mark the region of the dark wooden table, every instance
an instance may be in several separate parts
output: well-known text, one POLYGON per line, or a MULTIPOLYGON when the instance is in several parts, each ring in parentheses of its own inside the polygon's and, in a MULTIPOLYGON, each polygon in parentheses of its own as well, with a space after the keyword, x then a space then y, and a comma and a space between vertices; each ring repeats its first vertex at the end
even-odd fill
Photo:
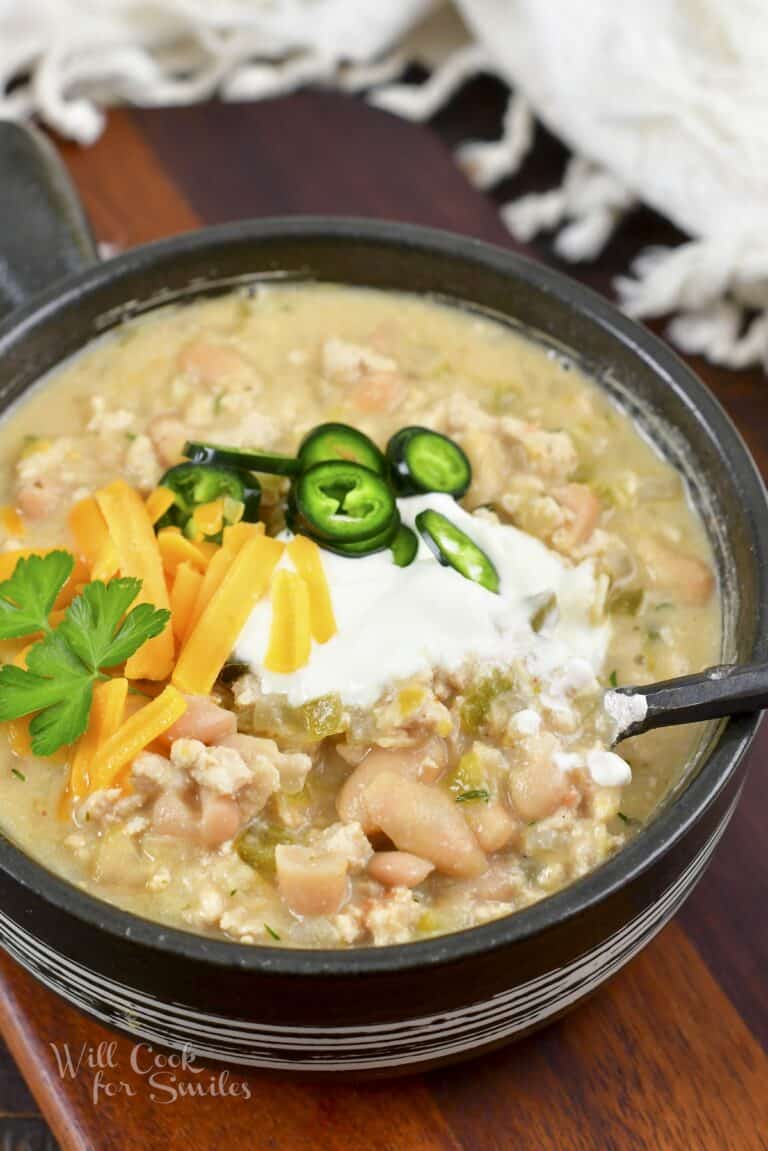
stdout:
MULTIPOLYGON (((767 727, 752 753, 752 771, 742 803, 708 871, 677 919, 624 971, 580 1010, 531 1039, 469 1065, 404 1081, 368 1086, 303 1086, 246 1073, 250 1101, 182 1098, 169 1106, 164 1091, 153 1101, 146 1079, 130 1071, 131 1043, 118 1039, 101 1079, 113 1089, 93 1103, 95 1070, 85 1067, 72 1080, 61 1076, 52 1046, 78 1055, 114 1038, 47 993, 7 959, 0 960, 0 1028, 60 1145, 70 1151, 154 1148, 205 1151, 218 1146, 283 1151, 357 1151, 363 1146, 385 1151, 746 1151, 768 1147, 768 834, 767 727)), ((471 189, 452 162, 449 145, 470 134, 493 134, 504 98, 495 82, 475 81, 430 128, 408 126, 350 98, 310 92, 271 103, 112 114, 106 135, 91 149, 61 148, 101 241, 123 248, 202 225, 250 216, 314 212, 395 218, 442 226, 515 247, 499 222, 493 200, 471 189)), ((740 427, 766 475, 768 471, 768 409, 765 377, 759 372, 729 373, 695 362, 740 427)), ((49 1139, 35 1104, 6 1055, 0 1055, 0 1147, 38 1151, 49 1139)), ((644 244, 677 240, 674 230, 648 211, 638 211, 627 220, 599 262, 568 271, 608 293, 611 280, 644 244)), ((526 172, 498 190, 499 198, 557 181, 566 156, 556 142, 541 132, 526 172)), ((528 249, 537 258, 555 262, 547 241, 528 249)))

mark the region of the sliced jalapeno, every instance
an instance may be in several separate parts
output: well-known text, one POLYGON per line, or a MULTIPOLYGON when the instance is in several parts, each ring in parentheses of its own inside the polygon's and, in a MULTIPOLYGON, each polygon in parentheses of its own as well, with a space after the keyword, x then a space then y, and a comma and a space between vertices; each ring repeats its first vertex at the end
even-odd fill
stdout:
POLYGON ((446 493, 458 498, 466 492, 470 485, 472 476, 470 462, 461 447, 448 437, 423 427, 411 426, 402 429, 391 438, 386 448, 386 457, 393 483, 398 493, 403 495, 430 492, 446 493))
POLYGON ((416 557, 418 550, 418 537, 407 525, 401 525, 398 530, 391 544, 392 556, 394 562, 397 566, 406 567, 410 565, 416 557))
POLYGON ((247 473, 221 466, 213 467, 190 463, 182 463, 169 469, 161 479, 160 484, 174 492, 175 502, 158 523, 157 528, 171 525, 186 528, 196 508, 222 497, 228 497, 244 505, 243 519, 254 523, 258 518, 261 490, 258 480, 247 473))
POLYGON ((337 461, 355 463, 382 475, 386 474, 386 462, 383 454, 376 444, 366 435, 357 429, 343 423, 332 422, 319 425, 307 434, 300 445, 298 452, 298 459, 302 471, 322 462, 337 461))
POLYGON ((431 508, 417 514, 415 521, 417 528, 439 562, 445 566, 450 566, 466 578, 481 585, 491 592, 498 593, 500 584, 499 575, 491 560, 483 550, 476 545, 468 535, 445 516, 431 508))
POLYGON ((279 475, 291 475, 296 473, 300 467, 298 459, 281 453, 262 451, 254 451, 209 443, 191 441, 185 444, 183 455, 193 463, 198 464, 220 466, 279 475))
POLYGON ((327 461, 315 464, 302 474, 294 484, 291 503, 295 509, 295 521, 299 529, 323 544, 349 544, 374 539, 397 525, 397 509, 394 496, 389 486, 382 477, 360 464, 340 461, 327 461))
POLYGON ((375 536, 359 541, 344 543, 326 540, 318 541, 321 547, 337 554, 351 558, 359 558, 379 552, 392 547, 400 529, 399 515, 397 515, 394 523, 375 536))

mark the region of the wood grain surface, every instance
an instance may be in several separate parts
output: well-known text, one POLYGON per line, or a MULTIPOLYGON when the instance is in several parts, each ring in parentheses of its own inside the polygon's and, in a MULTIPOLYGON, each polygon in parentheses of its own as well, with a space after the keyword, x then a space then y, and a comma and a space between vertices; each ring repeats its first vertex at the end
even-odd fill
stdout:
MULTIPOLYGON (((269 1151, 509 1151, 752 1151, 768 1148, 768 840, 765 829, 768 806, 768 731, 764 728, 752 754, 752 769, 742 803, 704 878, 680 914, 633 963, 578 1011, 533 1038, 470 1064, 408 1080, 372 1085, 297 1084, 231 1069, 228 1085, 237 1084, 239 1097, 171 1096, 187 1082, 218 1090, 220 1069, 200 1066, 161 1078, 158 1088, 131 1067, 132 1043, 113 1036, 40 988, 7 958, 0 958, 0 1029, 59 1143, 67 1151, 122 1151, 135 1148, 203 1151, 224 1146, 269 1151), (58 1065, 67 1053, 84 1061, 72 1079, 58 1065), (99 1056, 111 1066, 89 1067, 99 1056)), ((493 199, 472 190, 452 160, 449 145, 469 135, 492 135, 497 129, 504 96, 494 81, 473 81, 431 127, 408 126, 351 98, 312 91, 265 104, 113 113, 105 136, 91 149, 61 148, 101 242, 122 248, 205 224, 251 216, 318 212, 404 219, 448 228, 516 247, 502 228, 493 199)), ((768 409, 761 372, 726 373, 692 360, 735 419, 764 471, 768 475, 768 409)), ((678 239, 672 228, 646 210, 630 215, 598 262, 566 270, 604 292, 641 246, 678 239)), ((49 1147, 33 1100, 0 1054, 0 1149, 49 1147)), ((496 191, 497 201, 558 181, 566 155, 554 139, 541 132, 526 171, 496 191)), ((547 239, 526 251, 556 265, 547 239)), ((144 1071, 151 1056, 138 1053, 144 1071)))

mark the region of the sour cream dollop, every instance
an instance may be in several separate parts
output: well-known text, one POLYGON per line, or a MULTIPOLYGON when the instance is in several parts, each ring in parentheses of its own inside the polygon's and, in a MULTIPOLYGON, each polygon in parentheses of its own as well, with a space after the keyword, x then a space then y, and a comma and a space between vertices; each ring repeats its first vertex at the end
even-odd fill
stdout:
MULTIPOLYGON (((388 550, 365 558, 346 558, 323 550, 322 561, 335 613, 337 632, 326 644, 313 644, 308 664, 291 674, 279 674, 264 668, 272 611, 268 597, 256 605, 239 638, 233 655, 260 677, 263 692, 284 694, 294 708, 325 694, 336 693, 346 706, 364 708, 373 705, 392 683, 435 669, 456 671, 473 660, 507 664, 519 659, 530 660, 532 670, 553 690, 601 669, 610 635, 610 624, 593 622, 599 589, 592 560, 573 566, 538 540, 516 528, 466 513, 449 495, 432 494, 398 500, 402 521, 413 528, 416 515, 429 507, 443 514, 474 540, 495 564, 501 581, 498 595, 440 564, 422 539, 415 561, 407 568, 396 567, 388 550), (529 625, 538 595, 555 594, 559 611, 557 622, 542 635, 529 625)), ((281 565, 291 567, 290 560, 283 556, 281 565)))

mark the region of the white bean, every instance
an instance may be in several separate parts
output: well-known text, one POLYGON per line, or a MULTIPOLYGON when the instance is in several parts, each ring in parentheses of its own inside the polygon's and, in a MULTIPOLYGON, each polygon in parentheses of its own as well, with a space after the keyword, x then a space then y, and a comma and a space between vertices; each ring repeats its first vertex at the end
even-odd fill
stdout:
POLYGON ((194 739, 208 745, 221 743, 238 729, 235 714, 221 707, 207 696, 197 695, 187 695, 187 711, 168 729, 164 736, 164 740, 169 743, 181 738, 194 739))
POLYGON ((364 791, 380 773, 386 772, 430 783, 438 777, 445 763, 445 745, 441 739, 433 738, 415 746, 389 749, 375 748, 368 753, 344 783, 337 798, 337 809, 342 821, 361 821, 366 832, 375 830, 375 826, 366 823, 366 815, 362 798, 364 791))
POLYGON ((545 818, 566 802, 571 802, 578 798, 578 794, 573 787, 568 775, 557 764, 554 757, 558 747, 557 741, 549 732, 529 739, 523 744, 524 756, 512 766, 508 779, 509 797, 516 812, 523 820, 530 821, 545 818))
POLYGON ((399 849, 431 861, 440 872, 451 876, 472 877, 481 874, 487 867, 486 859, 455 800, 441 789, 389 772, 380 772, 364 791, 363 805, 369 822, 383 831, 399 849))
POLYGON ((513 817, 499 802, 470 802, 465 805, 464 815, 481 848, 488 853, 496 852, 507 845, 518 830, 519 824, 513 817))
POLYGON ((434 865, 429 861, 407 852, 399 851, 383 851, 373 855, 368 865, 368 872, 371 877, 383 885, 391 887, 415 887, 422 883, 434 869, 434 865))
POLYGON ((278 845, 275 851, 275 857, 278 888, 282 897, 295 914, 307 916, 331 915, 338 911, 347 896, 347 862, 342 856, 331 853, 316 853, 311 848, 295 845, 278 845))
POLYGON ((201 789, 200 804, 199 836, 203 844, 208 847, 216 847, 225 842, 234 838, 238 831, 242 820, 240 808, 236 800, 228 796, 219 795, 206 789, 201 789))
POLYGON ((153 418, 149 423, 146 430, 158 459, 163 466, 167 467, 179 462, 182 457, 182 452, 185 442, 189 438, 186 426, 177 416, 171 413, 164 413, 153 418))

